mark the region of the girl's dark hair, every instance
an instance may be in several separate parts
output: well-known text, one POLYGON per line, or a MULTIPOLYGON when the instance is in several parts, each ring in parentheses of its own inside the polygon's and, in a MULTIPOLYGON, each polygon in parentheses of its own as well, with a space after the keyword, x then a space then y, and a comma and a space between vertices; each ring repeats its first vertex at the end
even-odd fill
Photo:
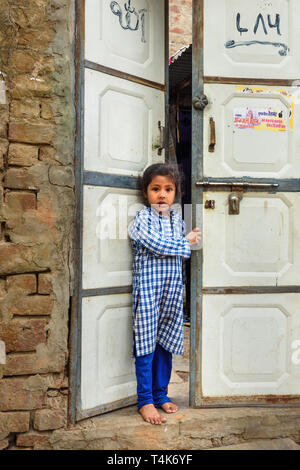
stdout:
POLYGON ((143 175, 140 179, 140 184, 141 188, 144 198, 147 191, 148 186, 152 180, 156 176, 169 176, 173 181, 175 185, 176 193, 176 200, 180 199, 182 195, 182 189, 183 175, 181 171, 177 165, 168 163, 157 163, 151 165, 144 171, 143 175))

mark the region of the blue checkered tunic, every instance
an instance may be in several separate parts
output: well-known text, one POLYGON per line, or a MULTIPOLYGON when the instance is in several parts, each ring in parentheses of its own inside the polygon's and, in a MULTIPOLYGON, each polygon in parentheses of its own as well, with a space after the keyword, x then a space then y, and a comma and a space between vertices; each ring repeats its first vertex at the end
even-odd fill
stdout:
POLYGON ((189 258, 191 253, 189 242, 185 237, 185 225, 179 213, 173 210, 170 213, 170 218, 162 216, 154 209, 149 207, 145 207, 138 212, 129 229, 133 252, 133 331, 135 350, 135 355, 140 356, 152 353, 158 343, 168 351, 174 354, 183 354, 184 350, 183 339, 183 306, 182 293, 183 289, 182 272, 182 258, 189 258))

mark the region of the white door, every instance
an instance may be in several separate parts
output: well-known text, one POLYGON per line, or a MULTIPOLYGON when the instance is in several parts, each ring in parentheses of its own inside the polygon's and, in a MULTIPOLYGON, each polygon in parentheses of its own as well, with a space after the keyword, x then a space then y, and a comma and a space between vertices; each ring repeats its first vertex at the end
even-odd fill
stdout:
POLYGON ((161 129, 165 121, 165 0, 132 0, 118 2, 109 0, 86 0, 77 8, 78 24, 81 24, 80 38, 82 61, 80 80, 81 119, 79 123, 80 144, 82 149, 81 168, 81 249, 79 281, 78 342, 76 397, 76 420, 125 406, 136 402, 136 388, 134 362, 132 356, 132 317, 131 282, 132 256, 130 243, 127 235, 127 225, 141 205, 138 188, 138 177, 148 165, 156 161, 164 161, 164 151, 161 144, 161 129))
POLYGON ((195 31, 193 47, 195 64, 194 75, 194 110, 193 203, 198 205, 198 218, 203 224, 203 249, 193 255, 194 291, 194 324, 192 364, 192 403, 197 406, 221 406, 269 404, 300 404, 300 364, 295 353, 300 344, 300 225, 299 221, 300 201, 300 168, 298 156, 300 145, 300 93, 294 81, 300 76, 300 54, 296 46, 300 39, 300 4, 293 0, 284 0, 247 2, 243 0, 206 0, 194 2, 194 28, 201 28, 196 18, 204 19, 204 43, 195 31), (198 109, 202 94, 206 95, 208 103, 202 112, 198 109))

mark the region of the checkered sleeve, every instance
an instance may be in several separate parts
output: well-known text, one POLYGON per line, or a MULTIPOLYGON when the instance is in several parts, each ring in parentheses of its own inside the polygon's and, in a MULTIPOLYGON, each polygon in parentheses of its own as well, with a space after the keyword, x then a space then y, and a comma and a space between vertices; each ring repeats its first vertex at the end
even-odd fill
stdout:
POLYGON ((167 238, 162 235, 151 222, 151 217, 149 222, 149 217, 147 212, 140 211, 136 216, 129 229, 129 234, 130 238, 151 252, 156 255, 173 256, 180 256, 184 258, 189 258, 191 253, 190 245, 187 239, 183 236, 179 238, 167 238))

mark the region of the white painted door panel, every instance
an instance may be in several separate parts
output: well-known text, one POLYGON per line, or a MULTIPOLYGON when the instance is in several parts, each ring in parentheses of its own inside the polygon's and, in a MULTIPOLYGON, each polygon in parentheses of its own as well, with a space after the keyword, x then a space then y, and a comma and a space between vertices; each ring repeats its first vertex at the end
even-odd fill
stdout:
POLYGON ((300 2, 296 0, 259 0, 255 1, 239 0, 204 0, 205 23, 204 32, 204 75, 209 76, 228 77, 261 78, 299 79, 300 57, 299 43, 300 25, 300 2))
POLYGON ((164 157, 164 150, 161 156, 157 155, 157 151, 160 146, 160 133, 158 125, 159 120, 164 127, 164 92, 126 80, 92 70, 86 68, 85 75, 85 153, 84 166, 85 170, 133 176, 137 176, 153 161, 161 161, 164 157))
POLYGON ((300 226, 299 222, 300 200, 298 193, 279 193, 273 194, 248 192, 244 194, 240 204, 240 215, 228 215, 228 192, 206 192, 205 199, 215 199, 215 210, 204 210, 203 217, 203 287, 224 286, 283 286, 300 284, 300 226))
MULTIPOLYGON (((298 47, 300 35, 300 2, 296 0, 259 0, 250 2, 245 0, 194 0, 204 15, 203 73, 199 64, 195 71, 203 75, 203 92, 209 100, 203 112, 203 178, 215 183, 226 182, 233 193, 234 185, 244 180, 253 185, 258 183, 277 184, 272 193, 258 187, 238 192, 241 198, 238 215, 229 214, 229 191, 218 191, 216 186, 203 191, 203 251, 201 279, 203 296, 197 300, 202 304, 201 323, 201 344, 199 360, 201 367, 201 384, 197 399, 200 405, 290 404, 300 402, 300 381, 299 360, 294 358, 295 348, 299 346, 300 319, 299 313, 300 297, 300 226, 299 222, 300 200, 297 181, 300 177, 300 161, 298 157, 300 146, 299 88, 295 82, 300 76, 300 51, 298 47), (215 144, 211 121, 215 122, 215 144), (287 192, 277 190, 285 184, 287 192), (205 205, 205 201, 214 201, 214 205, 205 205), (210 143, 214 143, 214 148, 209 148, 210 143)), ((196 155, 194 169, 199 169, 196 155)), ((196 115, 196 121, 199 127, 200 117, 196 115)))
POLYGON ((120 286, 126 286, 131 285, 132 259, 132 251, 127 231, 128 225, 136 213, 142 206, 138 191, 121 188, 99 187, 86 185, 84 188, 83 201, 83 269, 82 280, 84 289, 120 286))
POLYGON ((204 397, 212 397, 270 395, 299 395, 300 371, 298 360, 299 345, 300 318, 299 314, 300 294, 261 294, 259 295, 204 295, 203 301, 202 346, 203 367, 202 372, 202 392, 204 397))
POLYGON ((80 24, 85 24, 84 43, 84 66, 82 94, 83 114, 83 129, 78 130, 83 137, 82 213, 82 245, 81 295, 80 382, 80 395, 77 401, 77 412, 80 419, 136 403, 136 383, 132 353, 132 303, 131 288, 132 252, 127 230, 130 221, 141 207, 140 191, 132 189, 146 167, 165 158, 164 150, 157 152, 162 143, 158 122, 163 127, 165 122, 165 0, 129 0, 122 2, 107 0, 85 0, 82 4, 84 8, 84 20, 80 24))
POLYGON ((238 177, 245 176, 265 178, 295 178, 300 177, 300 161, 298 157, 300 146, 300 135, 298 131, 300 127, 300 112, 299 88, 291 87, 231 85, 205 84, 205 90, 209 103, 204 112, 204 175, 218 177, 238 177), (209 121, 211 117, 214 119, 216 131, 216 145, 213 153, 209 152, 210 132, 209 121))
POLYGON ((158 83, 163 84, 165 80, 164 50, 165 36, 163 16, 164 8, 164 0, 130 0, 126 2, 119 2, 108 0, 86 0, 86 17, 85 56, 86 60, 158 83))
POLYGON ((127 294, 114 295, 89 297, 83 298, 82 331, 82 372, 81 376, 82 398, 82 409, 85 410, 120 400, 127 396, 136 395, 136 385, 134 369, 134 362, 131 356, 132 350, 132 320, 131 295, 127 294))

